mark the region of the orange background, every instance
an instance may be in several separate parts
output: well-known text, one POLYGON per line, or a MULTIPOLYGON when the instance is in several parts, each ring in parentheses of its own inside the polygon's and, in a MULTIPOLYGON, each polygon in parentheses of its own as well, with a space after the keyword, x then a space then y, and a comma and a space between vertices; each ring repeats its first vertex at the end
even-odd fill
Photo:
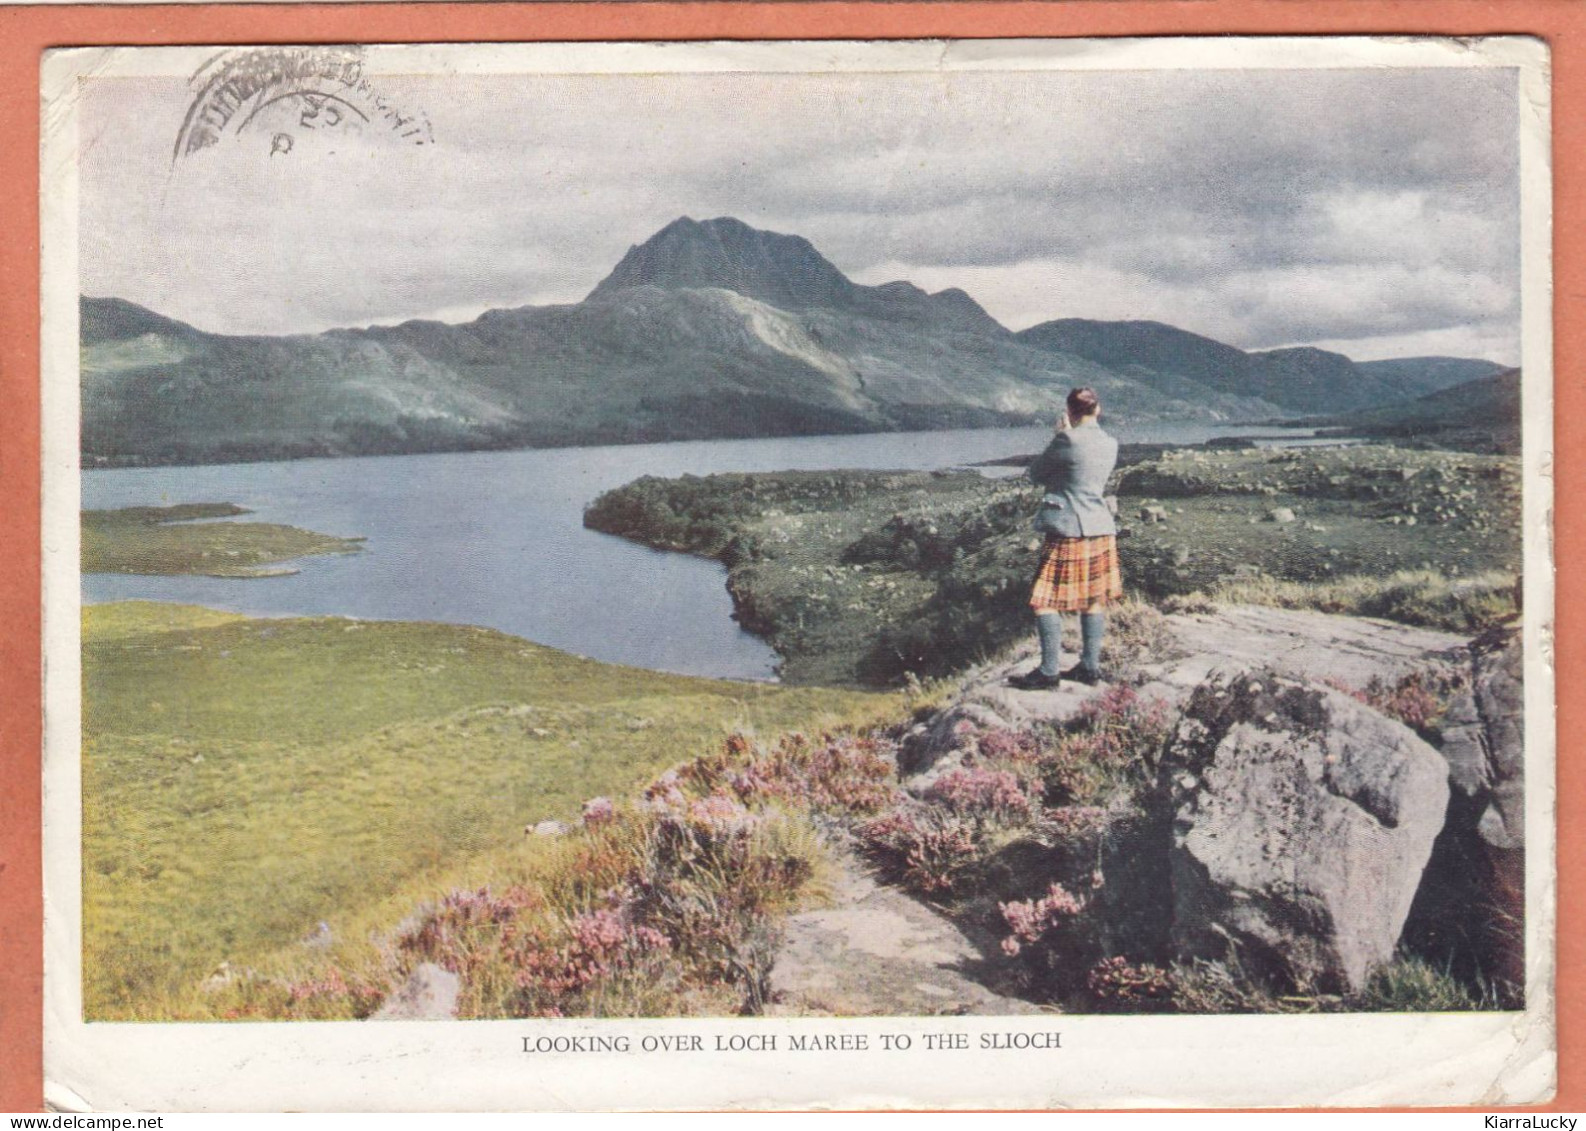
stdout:
MULTIPOLYGON (((1054 3, 743 3, 716 0, 695 3, 58 6, 0 8, 0 357, 0 727, 0 1111, 25 1112, 42 1107, 40 809, 41 703, 39 477, 38 63, 50 47, 83 45, 536 40, 1132 36, 1187 34, 1532 34, 1550 41, 1553 67, 1556 458, 1557 664, 1561 692, 1580 668, 1582 572, 1570 567, 1586 549, 1586 524, 1577 500, 1586 486, 1586 460, 1573 456, 1586 442, 1578 408, 1585 409, 1568 359, 1586 354, 1586 322, 1573 309, 1586 283, 1586 0, 1064 0, 1054 3)), ((1560 693, 1558 710, 1559 792, 1559 1095, 1541 1110, 1586 1110, 1586 1064, 1581 1061, 1586 923, 1580 890, 1586 850, 1586 766, 1571 757, 1586 730, 1583 699, 1560 693)))

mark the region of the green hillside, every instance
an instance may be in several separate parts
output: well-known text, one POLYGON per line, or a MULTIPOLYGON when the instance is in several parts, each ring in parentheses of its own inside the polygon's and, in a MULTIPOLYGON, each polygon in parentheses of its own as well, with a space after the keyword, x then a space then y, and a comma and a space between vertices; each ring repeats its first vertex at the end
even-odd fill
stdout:
POLYGON ((89 607, 84 614, 83 882, 85 1001, 89 1019, 166 1019, 205 1015, 200 982, 223 962, 241 969, 317 936, 316 946, 367 946, 369 930, 390 927, 389 908, 416 906, 478 857, 522 841, 524 826, 548 818, 574 819, 583 799, 627 791, 649 774, 708 749, 732 730, 772 732, 878 720, 900 711, 895 697, 702 680, 599 664, 492 631, 458 626, 317 619, 254 620, 205 610, 138 602, 89 607))
POLYGON ((1512 455, 1519 455, 1521 440, 1521 399, 1520 370, 1512 369, 1443 389, 1410 401, 1309 421, 1345 435, 1371 437, 1410 447, 1430 447, 1512 455))

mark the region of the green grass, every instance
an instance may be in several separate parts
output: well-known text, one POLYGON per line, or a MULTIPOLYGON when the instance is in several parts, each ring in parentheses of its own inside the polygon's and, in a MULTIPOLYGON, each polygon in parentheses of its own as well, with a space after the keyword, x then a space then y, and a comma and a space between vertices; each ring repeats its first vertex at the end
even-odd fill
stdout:
POLYGON ((91 607, 84 612, 84 988, 86 1013, 93 1019, 164 1019, 204 1015, 193 1005, 195 985, 224 961, 237 968, 288 953, 324 919, 338 939, 364 935, 416 905, 446 876, 489 883, 491 861, 523 840, 523 826, 549 817, 570 818, 590 795, 622 793, 658 770, 699 753, 733 730, 771 732, 878 721, 902 712, 897 696, 696 679, 599 664, 488 630, 458 626, 317 619, 257 620, 143 602, 91 607))
POLYGON ((1418 626, 1460 632, 1476 632, 1518 612, 1514 574, 1492 571, 1452 580, 1431 570, 1402 570, 1383 575, 1356 575, 1329 581, 1299 582, 1263 577, 1220 582, 1207 594, 1171 599, 1168 606, 1193 611, 1202 597, 1210 604, 1251 604, 1380 618, 1418 626))
POLYGON ((228 503, 198 503, 164 507, 137 507, 82 513, 82 571, 86 573, 117 573, 147 575, 193 574, 220 577, 260 577, 295 572, 289 569, 269 569, 269 565, 307 556, 357 552, 363 539, 327 535, 278 524, 199 521, 248 514, 247 509, 228 503))
POLYGON ((1417 957, 1401 955, 1372 974, 1358 1004, 1360 1008, 1369 1010, 1424 1013, 1443 1012, 1463 1012, 1481 1008, 1492 1008, 1492 1004, 1481 1000, 1456 978, 1417 957))
POLYGON ((1273 987, 1249 976, 1235 964, 1199 960, 1172 966, 1174 1010, 1188 1014, 1391 1012, 1422 1013, 1466 1012, 1499 1008, 1494 999, 1477 993, 1448 973, 1436 968, 1422 958, 1401 952, 1372 972, 1365 986, 1354 995, 1301 993, 1273 987))

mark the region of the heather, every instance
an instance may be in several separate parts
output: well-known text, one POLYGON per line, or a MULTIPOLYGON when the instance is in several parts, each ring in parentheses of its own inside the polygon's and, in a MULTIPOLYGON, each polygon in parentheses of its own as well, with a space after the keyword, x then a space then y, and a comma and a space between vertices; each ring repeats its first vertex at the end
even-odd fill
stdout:
MULTIPOLYGON (((1176 918, 1167 861, 1173 822, 1161 758, 1182 725, 1179 709, 1141 689, 1120 682, 1086 699, 1068 719, 1004 728, 957 723, 954 763, 927 782, 916 777, 901 804, 857 826, 861 845, 883 874, 950 915, 983 942, 989 981, 1008 993, 1066 1012, 1312 1012, 1496 1008, 1509 1000, 1480 976, 1448 957, 1445 942, 1408 931, 1397 956, 1376 970, 1360 992, 1333 992, 1268 969, 1240 968, 1236 952, 1217 962, 1185 957, 1168 930, 1176 918)), ((1433 739, 1463 683, 1452 667, 1433 666, 1347 690, 1353 698, 1433 739)), ((905 765, 910 758, 906 739, 898 751, 905 765)))
MULTIPOLYGON (((662 772, 629 799, 588 798, 576 822, 556 837, 530 840, 488 887, 455 889, 420 907, 359 966, 309 975, 315 996, 265 978, 233 986, 219 1001, 273 1002, 267 1016, 304 1016, 333 1007, 352 1017, 376 1005, 366 986, 397 986, 421 962, 433 962, 463 978, 460 1017, 752 1014, 779 1009, 770 978, 786 914, 822 903, 823 877, 847 853, 948 916, 983 945, 982 979, 1000 991, 1065 1012, 1279 1012, 1480 1008, 1486 998, 1426 959, 1408 953, 1378 971, 1360 995, 1325 994, 1218 963, 1176 960, 1164 943, 1164 884, 1144 866, 1162 829, 1156 764, 1178 718, 1166 704, 1122 683, 1088 699, 1071 718, 1018 728, 965 728, 960 759, 928 781, 899 782, 896 767, 908 760, 909 731, 901 729, 786 734, 771 740, 735 733, 711 751, 662 772)), ((1370 691, 1415 702, 1420 673, 1393 689, 1370 691)))
MULTIPOLYGON (((441 966, 461 979, 460 1014, 481 1017, 753 1013, 778 1007, 768 981, 786 916, 821 904, 831 877, 854 861, 948 915, 985 953, 985 977, 1000 990, 1061 1011, 1268 1011, 1490 1004, 1495 996, 1421 940, 1352 997, 1264 979, 1227 962, 1180 962, 1165 942, 1163 785, 1157 762, 1178 714, 1146 688, 1140 665, 1170 659, 1180 644, 1162 610, 1202 615, 1231 600, 1363 614, 1472 632, 1514 614, 1516 564, 1513 461, 1476 455, 1361 448, 1346 451, 1154 453, 1124 470, 1120 491, 1129 600, 1110 610, 1107 662, 1115 681, 1063 718, 965 730, 951 759, 924 772, 911 761, 918 725, 932 717, 922 681, 958 672, 1028 636, 1029 488, 968 473, 809 473, 641 481, 596 501, 589 523, 724 560, 740 617, 784 654, 784 686, 690 679, 593 663, 484 629, 313 618, 258 620, 207 611, 130 603, 88 609, 84 629, 84 998, 93 1019, 367 1017, 421 965, 441 966)), ((1437 742, 1464 687, 1448 670, 1431 668, 1339 689, 1437 742)))
POLYGON ((460 1017, 626 1016, 759 1013, 769 1004, 767 985, 778 942, 778 921, 788 910, 819 898, 837 823, 896 804, 899 796, 886 740, 871 734, 789 732, 770 742, 736 732, 713 750, 656 775, 625 800, 599 795, 581 803, 577 819, 529 837, 480 864, 490 881, 440 892, 346 955, 307 965, 290 953, 230 977, 206 993, 205 1010, 222 1018, 364 1017, 421 963, 432 963, 461 977, 460 1017))
MULTIPOLYGON (((221 1019, 345 1019, 369 1016, 423 964, 437 966, 460 979, 456 1016, 477 1018, 737 1015, 779 1011, 772 980, 787 915, 822 906, 832 876, 857 862, 939 910, 981 945, 983 982, 999 991, 1063 1012, 1266 1012, 1477 1008, 1492 1001, 1481 989, 1411 952, 1379 970, 1361 994, 1324 993, 1219 962, 1177 959, 1163 932, 1172 917, 1161 867, 1164 818, 1160 758, 1179 721, 1177 710, 1140 687, 1119 682, 1085 698, 1070 715, 1008 728, 957 723, 954 757, 922 776, 906 776, 919 726, 852 721, 821 728, 735 730, 681 763, 655 764, 630 785, 531 810, 554 817, 414 883, 400 883, 325 933, 229 961, 170 996, 175 1015, 221 1019)), ((1457 684, 1430 668, 1347 691, 1356 698, 1411 725, 1434 728, 1457 684)))
POLYGON ((1335 684, 1341 690, 1386 716, 1400 722, 1434 745, 1442 740, 1442 724, 1458 694, 1468 688, 1468 680, 1460 669, 1448 666, 1412 670, 1395 680, 1385 680, 1379 676, 1372 677, 1363 687, 1335 684))
MULTIPOLYGON (((458 1015, 474 1017, 591 1016, 761 1012, 772 1004, 767 989, 781 918, 795 908, 818 903, 835 854, 857 852, 883 875, 977 925, 1005 915, 1024 897, 1051 898, 1060 888, 1045 876, 1007 871, 1005 855, 1025 844, 1092 834, 1095 814, 1125 805, 1142 784, 1138 756, 1163 738, 1168 717, 1160 705, 1122 686, 1096 699, 1069 722, 1024 732, 993 731, 975 736, 975 752, 915 795, 901 788, 896 772, 903 736, 896 728, 784 733, 772 739, 734 733, 701 755, 660 772, 626 798, 602 795, 582 800, 575 818, 493 855, 472 881, 435 894, 357 947, 315 960, 291 949, 247 970, 231 970, 203 994, 204 1011, 223 1018, 364 1017, 421 963, 434 963, 463 980, 458 1015)), ((1009 919, 1006 931, 1035 945, 1042 932, 1009 919)))

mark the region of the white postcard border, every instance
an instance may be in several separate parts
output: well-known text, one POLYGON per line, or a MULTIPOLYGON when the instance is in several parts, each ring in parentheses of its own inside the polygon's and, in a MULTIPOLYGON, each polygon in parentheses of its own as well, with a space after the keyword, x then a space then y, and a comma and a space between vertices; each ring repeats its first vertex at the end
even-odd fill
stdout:
POLYGON ((46 1097, 63 1110, 532 1110, 715 1108, 1005 1108, 1483 1104, 1534 1102, 1548 1098, 1555 1078, 1553 985, 1556 914, 1551 525, 1552 399, 1548 62, 1544 43, 1519 37, 1472 40, 1336 38, 1244 39, 394 46, 369 49, 368 73, 750 71, 1330 67, 1513 67, 1520 71, 1523 253, 1527 813, 1527 1012, 1444 1015, 967 1018, 172 1024, 84 1023, 80 997, 80 594, 78 588, 77 89, 93 75, 189 74, 214 48, 76 49, 47 55, 43 73, 44 500, 46 1097), (595 1034, 628 1036, 627 1053, 525 1053, 524 1038, 595 1034), (791 1034, 863 1034, 869 1048, 845 1053, 786 1051, 791 1034), (1058 1050, 982 1050, 984 1036, 1060 1032, 1058 1050), (777 1052, 716 1051, 715 1039, 748 1034, 779 1034, 777 1052), (643 1051, 646 1036, 700 1034, 704 1053, 643 1051), (966 1033, 971 1049, 927 1051, 924 1038, 935 1033, 966 1033), (882 1036, 909 1036, 909 1051, 882 1050, 882 1036))

